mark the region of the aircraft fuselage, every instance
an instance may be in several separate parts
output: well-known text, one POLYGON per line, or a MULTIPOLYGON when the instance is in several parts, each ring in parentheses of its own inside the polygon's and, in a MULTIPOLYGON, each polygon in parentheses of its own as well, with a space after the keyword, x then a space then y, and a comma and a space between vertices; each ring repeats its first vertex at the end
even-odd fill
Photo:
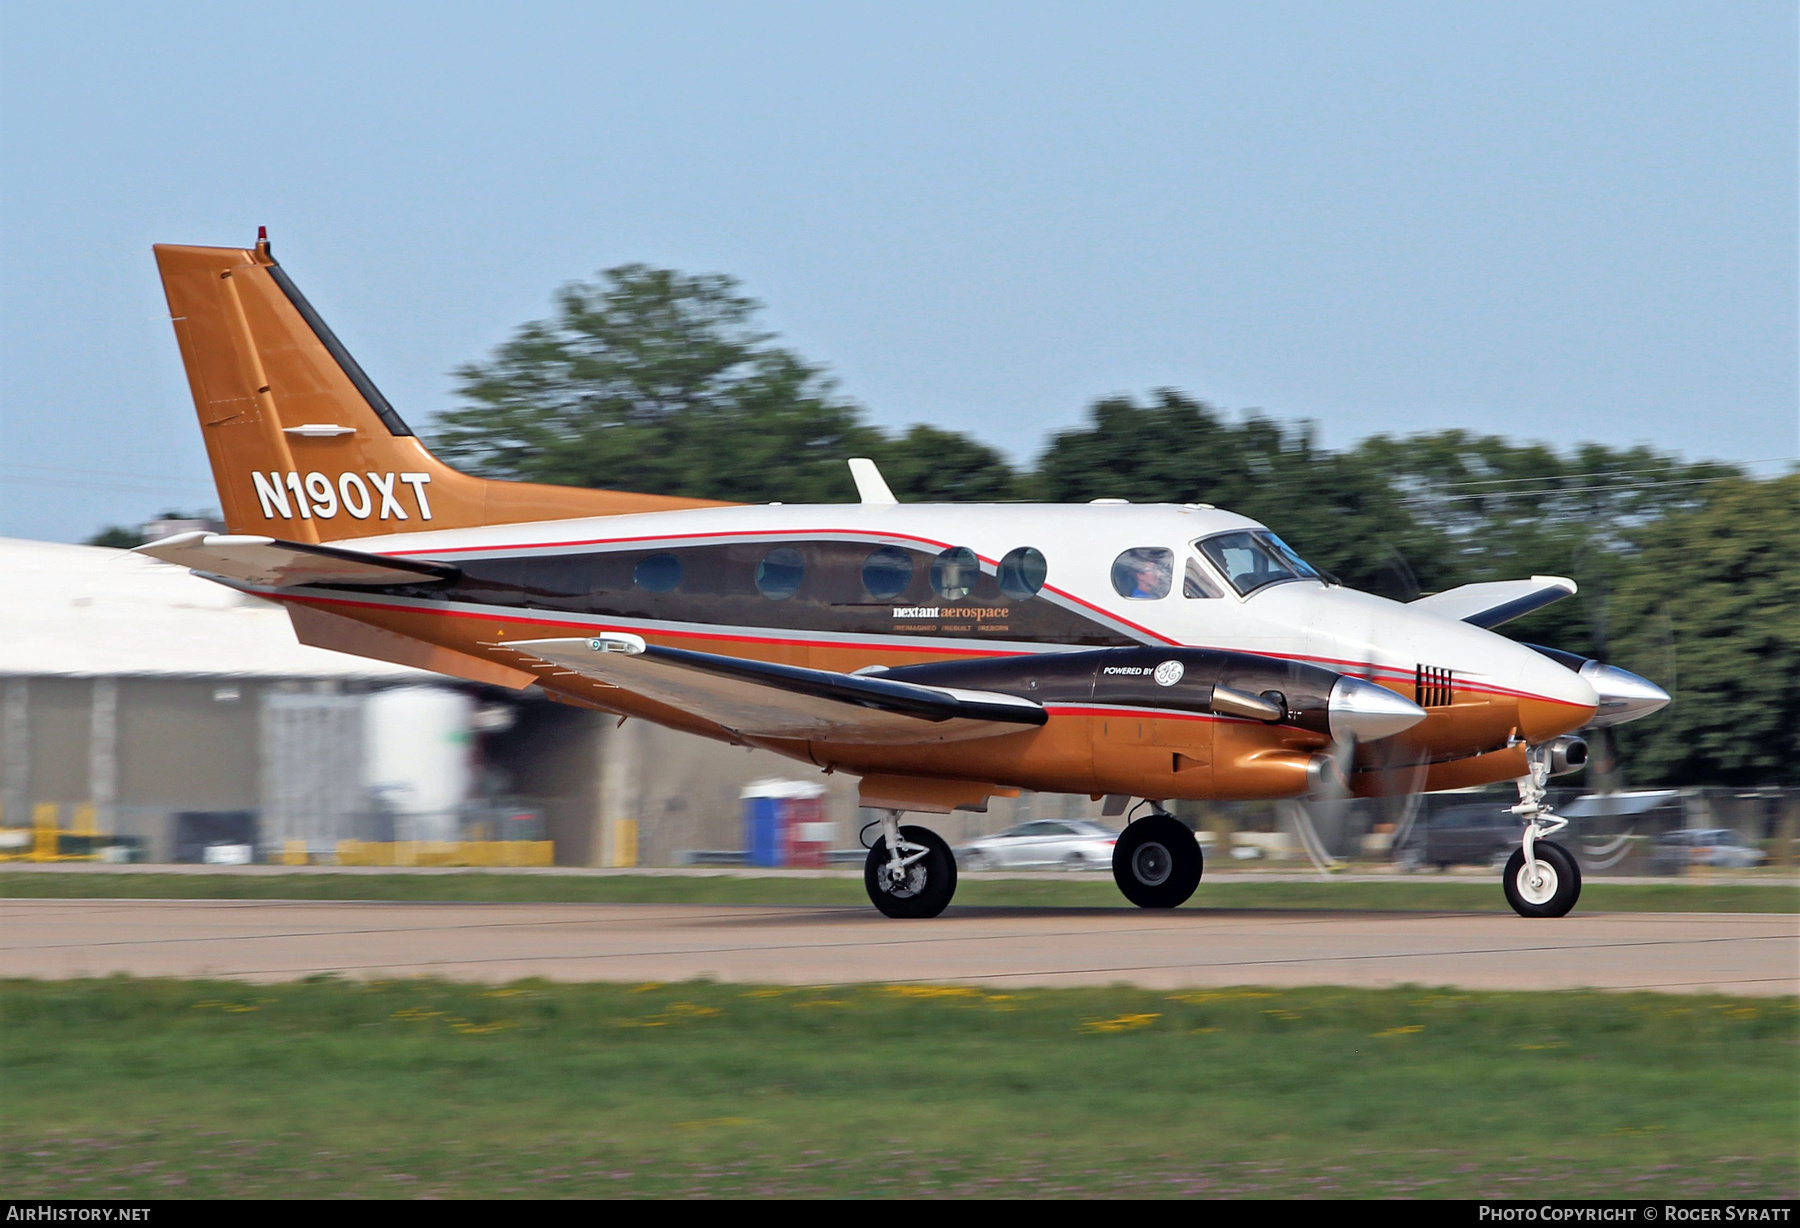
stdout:
POLYGON ((1526 747, 1581 727, 1595 714, 1596 690, 1574 671, 1490 630, 1316 579, 1233 573, 1247 554, 1222 548, 1267 531, 1256 521, 1202 505, 736 505, 359 538, 358 550, 455 566, 454 580, 377 588, 285 587, 265 595, 521 671, 555 696, 733 741, 755 743, 832 770, 987 782, 1002 787, 1169 798, 1293 797, 1307 792, 1316 757, 1339 741, 1324 711, 1335 678, 1365 679, 1420 705, 1425 719, 1359 749, 1353 787, 1374 792, 1373 770, 1399 765, 1408 791, 1468 786, 1521 776, 1526 747), (606 632, 631 633, 654 645, 844 673, 882 669, 913 681, 1019 695, 1044 705, 1044 724, 975 740, 903 745, 752 735, 544 663, 509 643, 606 632), (1223 713, 1210 701, 1213 687, 1278 698, 1279 720, 1223 713))

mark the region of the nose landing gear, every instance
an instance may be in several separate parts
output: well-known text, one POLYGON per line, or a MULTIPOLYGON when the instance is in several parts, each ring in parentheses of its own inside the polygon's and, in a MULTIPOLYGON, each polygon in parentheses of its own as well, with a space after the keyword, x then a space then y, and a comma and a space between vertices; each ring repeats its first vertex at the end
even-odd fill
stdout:
POLYGON ((1521 801, 1510 810, 1523 818, 1525 825, 1521 847, 1512 853, 1503 872, 1503 889, 1509 905, 1522 917, 1559 917, 1567 914, 1577 902, 1581 888, 1579 863, 1565 848, 1545 838, 1566 828, 1568 820, 1552 813, 1544 803, 1552 763, 1553 745, 1532 746, 1528 752, 1528 774, 1517 781, 1521 801))
POLYGON ((1559 917, 1570 911, 1579 895, 1581 883, 1578 864, 1560 845, 1545 840, 1537 844, 1534 858, 1528 861, 1523 849, 1514 850, 1504 870, 1503 885, 1508 902, 1522 917, 1559 917))

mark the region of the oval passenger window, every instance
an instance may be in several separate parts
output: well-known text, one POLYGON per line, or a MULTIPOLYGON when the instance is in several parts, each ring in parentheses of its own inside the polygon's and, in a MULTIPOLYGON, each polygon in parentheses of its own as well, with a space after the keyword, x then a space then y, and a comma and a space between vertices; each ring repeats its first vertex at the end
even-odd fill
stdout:
POLYGON ((766 597, 776 601, 790 598, 799 590, 804 574, 804 562, 798 550, 790 547, 779 547, 768 552, 758 564, 755 573, 755 582, 758 590, 766 597))
POLYGON ((901 596, 911 583, 914 569, 911 558, 905 551, 888 545, 873 551, 866 560, 862 570, 862 584, 869 596, 877 600, 889 600, 901 596))
POLYGON ((1020 547, 1009 552, 1000 562, 997 574, 1000 589, 1008 597, 1021 601, 1028 600, 1040 591, 1047 575, 1047 563, 1042 553, 1031 547, 1020 547))
POLYGON ((638 587, 654 592, 666 592, 674 590, 680 583, 682 572, 681 562, 675 555, 665 553, 646 557, 636 565, 633 575, 634 581, 638 587))
POLYGON ((980 573, 979 560, 972 550, 961 546, 942 551, 933 562, 930 571, 931 585, 939 597, 946 601, 958 601, 968 596, 979 579, 980 573))
POLYGON ((1116 592, 1122 597, 1138 600, 1160 599, 1167 596, 1171 587, 1173 551, 1163 548, 1142 547, 1130 549, 1121 553, 1113 564, 1111 578, 1116 592))

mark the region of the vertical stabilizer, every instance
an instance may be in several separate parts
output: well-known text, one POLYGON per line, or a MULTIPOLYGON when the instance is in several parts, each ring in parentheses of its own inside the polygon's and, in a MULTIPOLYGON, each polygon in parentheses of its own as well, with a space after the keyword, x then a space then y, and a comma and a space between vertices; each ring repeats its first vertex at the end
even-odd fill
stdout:
POLYGON ((456 472, 430 454, 273 259, 264 239, 253 250, 159 245, 155 252, 228 529, 310 542, 446 528, 711 506, 713 501, 487 480, 456 472))

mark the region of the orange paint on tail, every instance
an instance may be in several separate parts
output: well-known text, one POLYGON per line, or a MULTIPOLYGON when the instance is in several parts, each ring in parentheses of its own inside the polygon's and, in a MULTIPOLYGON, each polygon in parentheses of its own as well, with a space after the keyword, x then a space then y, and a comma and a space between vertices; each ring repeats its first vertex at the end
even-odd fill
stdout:
POLYGON ((454 471, 429 453, 284 274, 261 239, 254 250, 159 245, 154 248, 227 525, 231 531, 308 542, 495 524, 718 506, 715 501, 480 479, 454 471))

